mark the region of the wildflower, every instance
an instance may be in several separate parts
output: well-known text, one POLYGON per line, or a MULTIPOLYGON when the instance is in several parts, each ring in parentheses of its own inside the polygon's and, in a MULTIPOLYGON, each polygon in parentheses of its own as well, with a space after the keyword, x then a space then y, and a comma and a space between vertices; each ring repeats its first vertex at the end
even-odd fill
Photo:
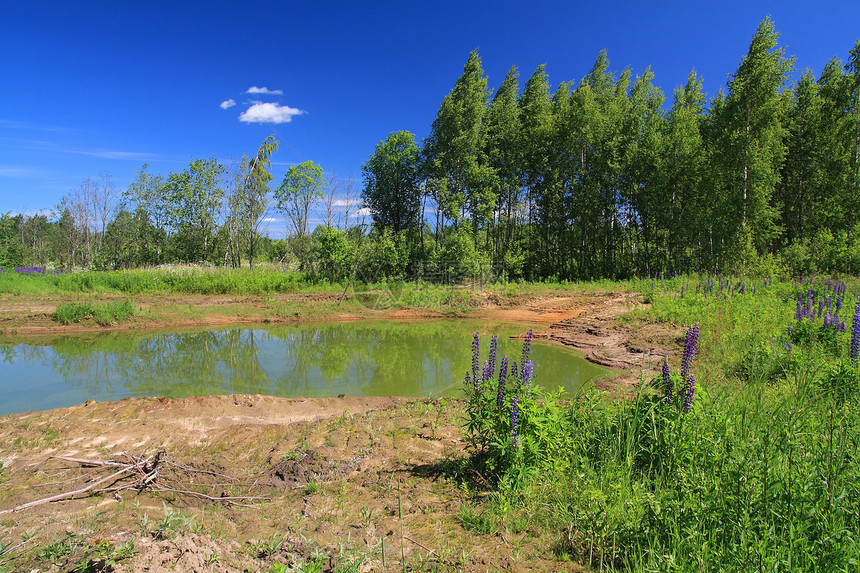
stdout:
POLYGON ((681 372, 681 377, 686 379, 690 372, 690 369, 697 349, 699 334, 699 328, 698 324, 696 324, 689 328, 686 335, 685 346, 682 359, 681 372))
POLYGON ((479 338, 479 332, 476 332, 473 337, 472 346, 472 379, 476 382, 478 381, 479 367, 480 367, 479 360, 479 351, 480 347, 479 338))
POLYGON ((694 375, 690 374, 686 389, 685 398, 683 406, 683 412, 688 414, 692 406, 695 390, 695 380, 694 375))
POLYGON ((666 357, 663 364, 662 369, 662 376, 664 384, 665 390, 665 395, 667 403, 671 404, 672 400, 673 388, 668 361, 668 357, 666 357))
POLYGON ((510 417, 510 427, 511 435, 515 443, 518 443, 518 421, 519 413, 518 400, 518 396, 514 395, 511 402, 510 417))
POLYGON ((531 392, 531 382, 533 375, 533 371, 534 367, 531 360, 527 360, 522 367, 522 380, 526 390, 526 398, 529 399, 531 392))
POLYGON ((490 377, 492 377, 492 373, 495 372, 496 357, 497 349, 497 335, 493 335, 491 338, 489 350, 489 363, 490 377))
POLYGON ((522 355, 522 359, 521 363, 524 365, 529 360, 530 356, 530 348, 532 340, 534 330, 530 329, 523 343, 522 355))
POLYGON ((497 407, 501 409, 503 407, 505 398, 505 386, 507 374, 508 362, 507 356, 504 356, 501 363, 498 382, 497 399, 497 407))
POLYGON ((484 362, 483 371, 483 376, 482 380, 487 381, 491 379, 493 374, 489 361, 484 362))
POLYGON ((853 321, 850 348, 850 358, 856 365, 860 356, 860 302, 857 302, 855 309, 855 313, 853 321))

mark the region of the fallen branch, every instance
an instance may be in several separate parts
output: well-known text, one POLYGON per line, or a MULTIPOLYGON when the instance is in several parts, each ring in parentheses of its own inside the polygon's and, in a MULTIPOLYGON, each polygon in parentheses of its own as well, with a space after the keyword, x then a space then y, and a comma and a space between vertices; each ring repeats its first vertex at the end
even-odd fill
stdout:
POLYGON ((67 492, 29 502, 10 509, 0 510, 0 515, 8 513, 18 512, 31 507, 46 503, 68 499, 80 494, 85 493, 91 490, 96 486, 116 478, 132 469, 132 467, 126 467, 110 475, 95 482, 86 487, 71 492, 67 492))
MULTIPOLYGON (((159 450, 156 454, 146 457, 138 457, 125 452, 111 460, 98 460, 58 456, 50 458, 75 463, 81 466, 95 469, 108 467, 120 469, 110 475, 97 479, 84 487, 22 504, 10 509, 0 510, 0 515, 19 511, 45 503, 67 500, 86 493, 92 495, 134 489, 139 491, 166 492, 190 496, 209 501, 240 505, 242 501, 252 501, 269 499, 261 496, 213 496, 197 491, 186 489, 176 474, 194 474, 206 476, 210 478, 232 478, 209 470, 202 470, 169 459, 164 450, 159 450), (108 482, 113 482, 109 487, 97 487, 108 482)), ((225 485, 220 483, 199 484, 204 487, 213 488, 225 485)))
POLYGON ((403 538, 413 543, 431 554, 435 556, 442 562, 448 564, 448 560, 441 557, 438 553, 424 545, 404 535, 403 538))

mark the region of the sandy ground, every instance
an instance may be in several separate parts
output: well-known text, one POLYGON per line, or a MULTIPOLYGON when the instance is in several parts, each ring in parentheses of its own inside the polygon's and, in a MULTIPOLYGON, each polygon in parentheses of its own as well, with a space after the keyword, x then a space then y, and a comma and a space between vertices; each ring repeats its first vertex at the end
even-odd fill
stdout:
MULTIPOLYGON (((341 570, 412 570, 581 570, 576 564, 557 561, 551 548, 560 541, 529 527, 480 527, 481 476, 463 476, 456 469, 468 453, 461 438, 462 403, 450 401, 344 397, 312 400, 238 395, 174 399, 130 399, 0 417, 0 569, 34 571, 254 571, 341 570), (150 466, 135 465, 121 478, 98 482, 117 469, 147 459, 150 466), (144 469, 158 473, 150 487, 140 489, 144 469), (21 505, 53 497, 63 498, 19 509, 21 505)), ((619 394, 677 347, 680 334, 664 326, 618 320, 637 303, 622 296, 592 296, 536 299, 510 309, 486 304, 471 316, 534 322, 547 326, 537 336, 580 349, 590 361, 616 368, 619 376, 602 383, 619 394)), ((45 314, 56 301, 3 301, 0 313, 23 325, 22 316, 45 314)), ((171 303, 232 307, 253 315, 254 300, 192 297, 171 303)), ((30 334, 54 332, 58 326, 35 319, 26 326, 30 334)), ((427 312, 377 312, 378 317, 418 318, 427 312)), ((212 324, 226 324, 236 313, 205 314, 212 324)))

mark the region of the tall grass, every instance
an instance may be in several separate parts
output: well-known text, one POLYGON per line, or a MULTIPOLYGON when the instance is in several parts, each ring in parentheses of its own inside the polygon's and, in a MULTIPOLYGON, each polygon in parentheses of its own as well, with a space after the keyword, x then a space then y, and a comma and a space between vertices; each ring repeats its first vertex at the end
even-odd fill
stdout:
MULTIPOLYGON (((473 468, 497 489, 483 516, 516 533, 528 524, 539 526, 550 537, 552 551, 605 570, 660 571, 808 571, 859 570, 860 558, 860 371, 848 351, 850 334, 826 326, 821 318, 795 320, 794 302, 812 287, 818 297, 835 297, 835 291, 822 282, 778 283, 738 292, 737 281, 718 295, 686 288, 682 297, 679 285, 645 286, 653 305, 644 318, 700 328, 700 351, 692 369, 697 388, 690 412, 685 412, 678 398, 668 401, 662 376, 641 382, 633 399, 610 404, 591 391, 565 403, 534 389, 530 399, 518 388, 517 440, 511 437, 512 398, 509 391, 504 407, 495 408, 491 396, 499 377, 471 390, 468 412, 490 420, 476 425, 472 415, 466 429, 474 447, 473 468)), ((842 310, 849 325, 854 312, 853 301, 842 310)), ((672 358, 672 370, 678 370, 680 360, 672 358)))
POLYGON ((217 294, 258 295, 299 292, 310 287, 317 289, 324 287, 324 283, 316 283, 303 273, 292 272, 286 273, 273 270, 261 270, 185 267, 170 269, 142 269, 125 271, 83 272, 54 275, 30 275, 11 272, 0 273, 0 293, 42 295, 57 293, 118 293, 132 295, 185 294, 217 294))
POLYGON ((81 322, 90 319, 102 326, 109 326, 128 319, 136 314, 136 310, 129 300, 122 302, 111 302, 103 303, 83 302, 63 303, 58 306, 51 317, 64 325, 81 322))

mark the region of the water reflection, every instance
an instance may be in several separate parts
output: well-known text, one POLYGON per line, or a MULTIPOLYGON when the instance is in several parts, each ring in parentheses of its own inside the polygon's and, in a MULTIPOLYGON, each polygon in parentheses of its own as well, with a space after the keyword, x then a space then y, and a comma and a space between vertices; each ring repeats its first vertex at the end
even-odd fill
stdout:
MULTIPOLYGON (((507 337, 525 331, 528 326, 457 320, 438 320, 416 322, 356 322, 262 327, 240 327, 142 334, 117 333, 64 336, 41 343, 0 344, 0 414, 70 405, 89 399, 106 400, 129 396, 158 396, 177 397, 212 394, 268 394, 289 397, 319 397, 341 395, 457 396, 465 371, 470 368, 470 338, 475 331, 499 334, 501 355, 519 356, 521 343, 507 337)), ((536 382, 553 387, 560 385, 571 391, 584 381, 601 374, 602 370, 564 349, 536 344, 531 352, 536 366, 536 382)), ((490 338, 483 336, 484 352, 490 338)))

